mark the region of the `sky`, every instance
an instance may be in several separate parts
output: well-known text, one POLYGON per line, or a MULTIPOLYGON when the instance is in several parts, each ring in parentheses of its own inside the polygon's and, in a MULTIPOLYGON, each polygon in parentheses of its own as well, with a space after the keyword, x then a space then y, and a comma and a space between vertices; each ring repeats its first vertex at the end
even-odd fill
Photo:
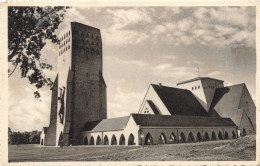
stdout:
MULTIPOLYGON (((224 80, 224 85, 228 86, 245 82, 254 101, 256 97, 256 39, 255 37, 256 29, 255 7, 91 7, 85 8, 73 7, 67 11, 64 22, 58 28, 63 28, 67 22, 74 21, 89 25, 100 29, 102 38, 103 48, 103 74, 107 87, 107 108, 108 118, 126 116, 132 113, 137 113, 147 90, 151 83, 175 87, 178 82, 198 77, 198 67, 200 77, 210 77, 224 80)), ((9 79, 8 109, 9 127, 14 131, 25 131, 40 130, 45 126, 49 126, 50 114, 51 92, 49 87, 45 87, 40 90, 41 96, 40 100, 35 99, 33 93, 36 89, 27 79, 21 79, 18 69, 9 79)), ((54 66, 52 71, 45 71, 46 75, 53 79, 57 73, 57 64, 58 46, 48 41, 46 45, 41 51, 42 58, 54 66)))

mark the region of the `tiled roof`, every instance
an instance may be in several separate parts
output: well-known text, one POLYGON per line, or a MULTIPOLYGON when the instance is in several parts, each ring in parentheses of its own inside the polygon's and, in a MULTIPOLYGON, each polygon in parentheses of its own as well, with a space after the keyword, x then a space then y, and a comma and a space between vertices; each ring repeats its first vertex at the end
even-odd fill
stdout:
POLYGON ((188 80, 177 83, 177 85, 179 85, 191 82, 204 79, 209 79, 218 81, 225 82, 223 80, 215 79, 216 78, 204 77, 198 77, 196 78, 195 78, 188 80))
POLYGON ((161 113, 159 111, 153 102, 154 101, 148 100, 147 101, 147 102, 151 108, 153 110, 154 114, 158 115, 161 113))
POLYGON ((101 121, 86 122, 85 126, 82 131, 89 131, 93 132, 106 131, 113 131, 120 130, 124 129, 127 123, 130 116, 127 116, 123 117, 107 119, 104 119, 101 121))
POLYGON ((191 91, 183 89, 174 88, 165 86, 161 86, 153 84, 152 85, 152 86, 164 104, 171 114, 172 115, 178 115, 197 116, 206 116, 207 114, 206 110, 203 107, 198 101, 192 93, 191 91))
POLYGON ((155 126, 166 127, 184 127, 203 126, 207 127, 222 126, 236 126, 233 121, 229 118, 208 117, 202 116, 182 116, 164 115, 160 115, 140 114, 132 114, 133 118, 135 121, 137 125, 155 127, 155 126))

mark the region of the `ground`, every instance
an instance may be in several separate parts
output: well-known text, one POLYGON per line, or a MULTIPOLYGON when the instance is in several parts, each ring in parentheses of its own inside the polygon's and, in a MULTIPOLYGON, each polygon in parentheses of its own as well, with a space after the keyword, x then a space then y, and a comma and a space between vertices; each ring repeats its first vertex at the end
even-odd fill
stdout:
POLYGON ((44 161, 171 161, 175 160, 182 161, 196 161, 200 160, 209 161, 242 161, 240 160, 252 161, 256 159, 256 148, 255 135, 247 136, 233 140, 222 140, 205 142, 195 143, 173 144, 146 146, 138 146, 102 146, 98 147, 92 146, 76 146, 59 148, 61 147, 43 147, 39 145, 9 145, 9 162, 44 161))

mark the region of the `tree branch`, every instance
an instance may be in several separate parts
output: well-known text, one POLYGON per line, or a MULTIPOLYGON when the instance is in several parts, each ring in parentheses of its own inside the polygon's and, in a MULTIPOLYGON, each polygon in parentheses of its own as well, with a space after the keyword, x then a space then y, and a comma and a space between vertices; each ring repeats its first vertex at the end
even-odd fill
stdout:
POLYGON ((14 70, 7 76, 9 77, 13 74, 16 69, 18 65, 18 63, 16 63, 14 70))

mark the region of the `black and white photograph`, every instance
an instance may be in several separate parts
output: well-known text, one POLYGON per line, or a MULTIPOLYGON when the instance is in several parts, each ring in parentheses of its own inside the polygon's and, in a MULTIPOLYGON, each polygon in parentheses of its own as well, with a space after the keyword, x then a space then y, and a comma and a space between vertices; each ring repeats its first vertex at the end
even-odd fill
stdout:
POLYGON ((169 162, 172 166, 177 161, 208 161, 215 162, 238 161, 258 161, 256 144, 257 138, 256 118, 257 82, 256 31, 258 6, 254 5, 241 6, 237 5, 219 6, 175 6, 167 5, 111 6, 85 5, 69 5, 7 6, 7 36, 8 56, 4 55, 8 69, 8 103, 7 107, 8 129, 8 163, 41 162, 41 164, 48 162, 82 162, 86 164, 90 162, 99 162, 111 164, 111 162, 143 162, 138 165, 145 165, 144 161, 169 162))

